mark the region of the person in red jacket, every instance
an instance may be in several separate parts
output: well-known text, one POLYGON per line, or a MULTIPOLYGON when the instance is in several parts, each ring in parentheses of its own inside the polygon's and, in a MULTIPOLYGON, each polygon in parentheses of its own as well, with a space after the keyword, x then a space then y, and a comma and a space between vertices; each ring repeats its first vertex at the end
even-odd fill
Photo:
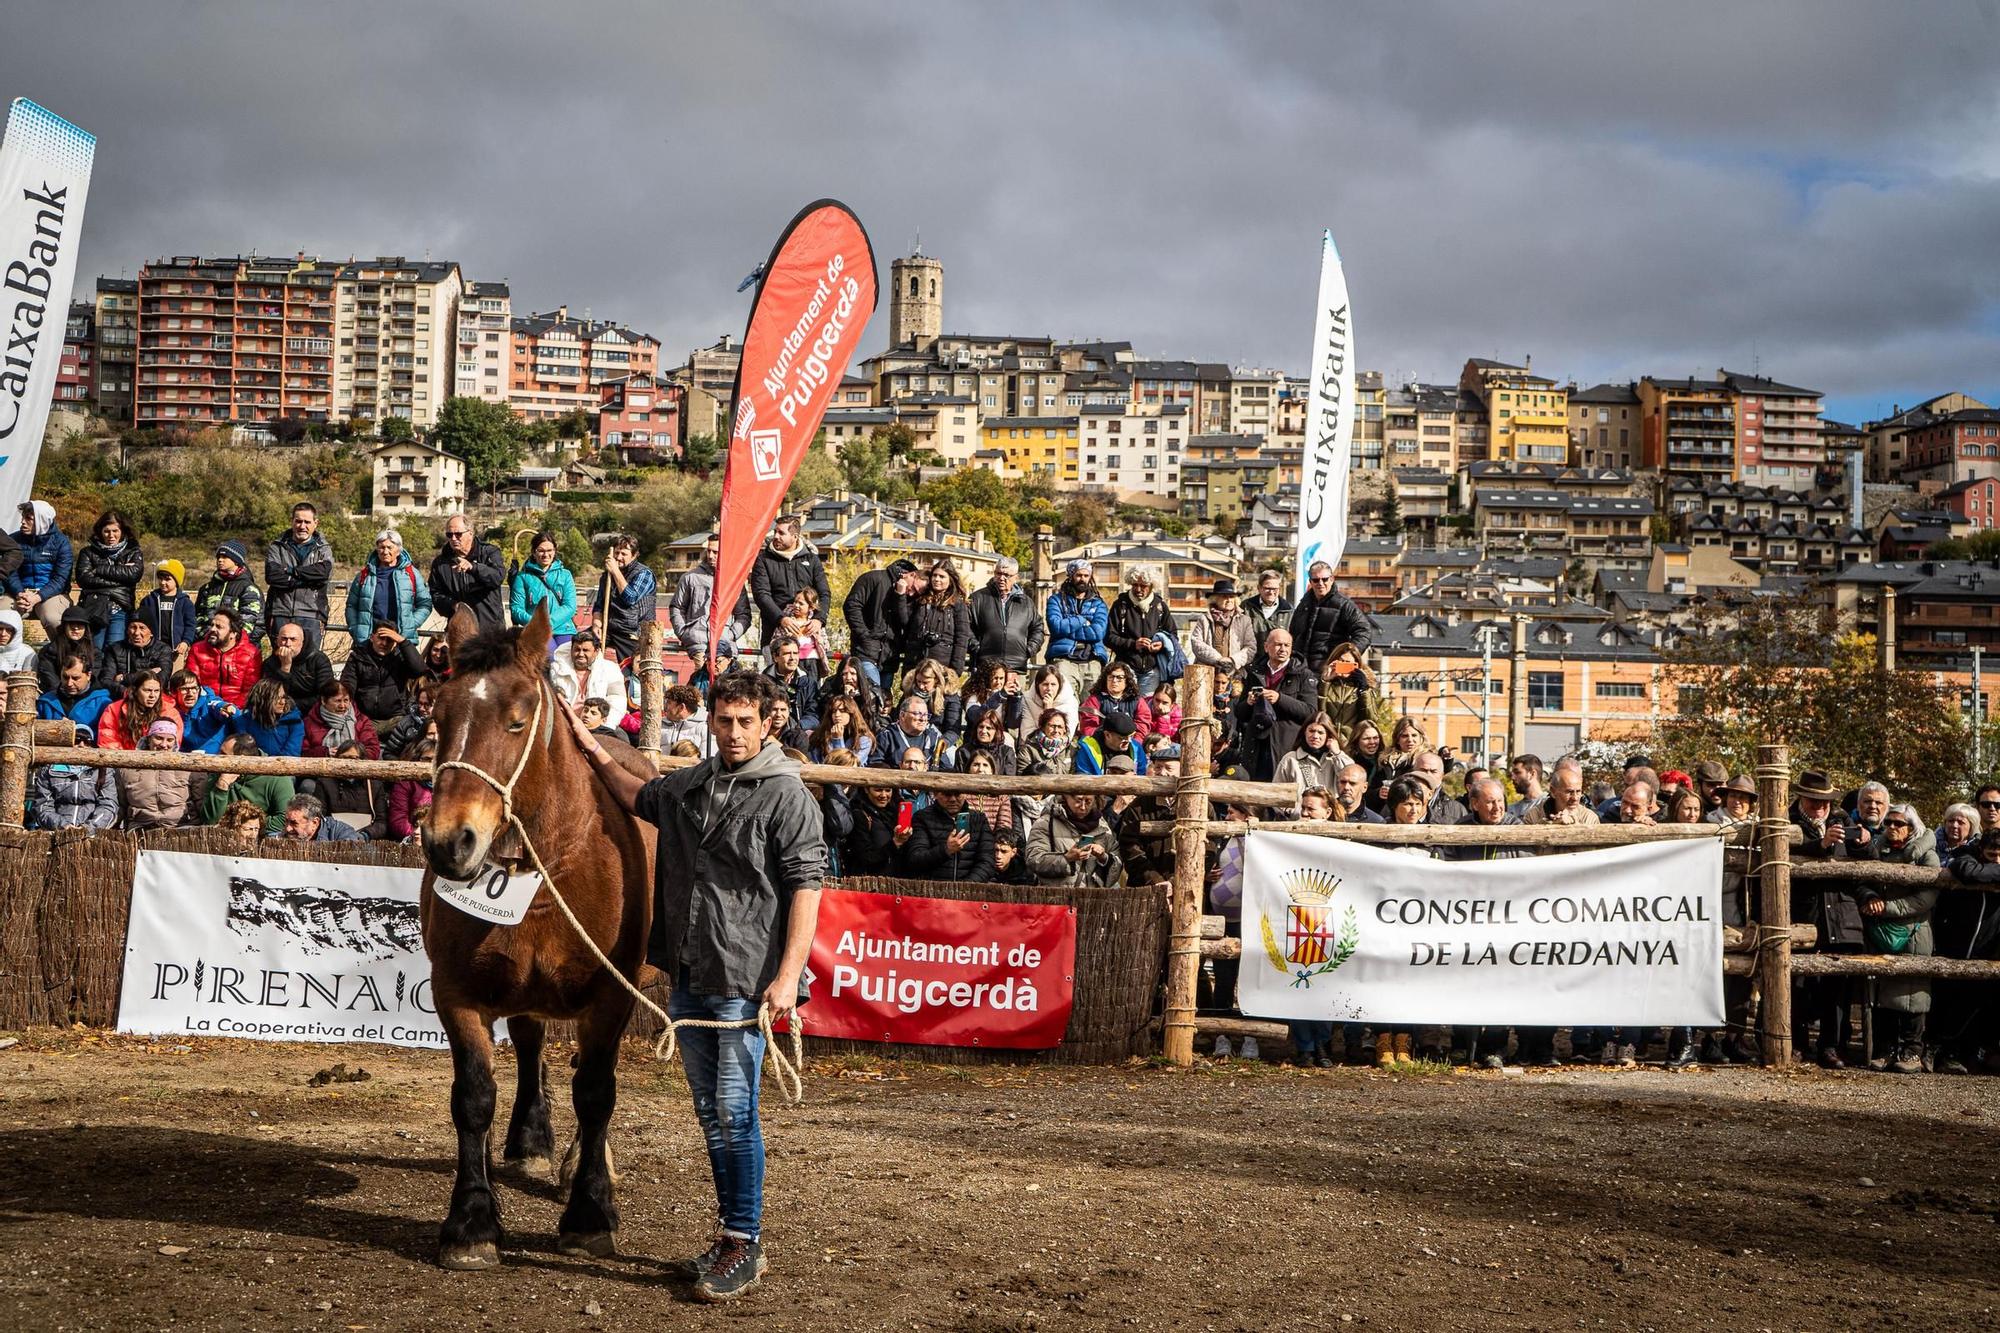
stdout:
POLYGON ((367 759, 381 759, 381 744, 378 733, 370 719, 360 712, 343 682, 335 679, 324 686, 318 702, 304 713, 302 755, 310 757, 326 757, 335 754, 343 743, 351 741, 358 745, 367 759))
POLYGON ((239 708, 246 706, 250 690, 260 677, 262 656, 255 642, 241 632, 241 622, 235 610, 220 607, 210 615, 206 635, 190 649, 187 665, 201 683, 227 702, 239 708))

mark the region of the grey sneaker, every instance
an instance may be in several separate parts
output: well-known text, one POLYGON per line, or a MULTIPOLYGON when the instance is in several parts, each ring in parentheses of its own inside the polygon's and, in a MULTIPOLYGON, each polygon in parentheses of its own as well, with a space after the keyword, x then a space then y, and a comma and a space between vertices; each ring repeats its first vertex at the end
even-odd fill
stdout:
POLYGON ((747 1294, 758 1286, 767 1269, 760 1242, 726 1234, 718 1238, 718 1247, 714 1257, 694 1285, 694 1293, 698 1299, 710 1303, 729 1301, 747 1294))
POLYGON ((1489 1053, 1480 1057, 1480 1064, 1482 1068, 1489 1070, 1500 1070, 1504 1068, 1504 1060, 1502 1056, 1496 1053, 1489 1053))
POLYGON ((1212 1050, 1212 1058, 1219 1059, 1226 1059, 1231 1057, 1233 1052, 1227 1035, 1218 1034, 1212 1050))
POLYGON ((1260 1059, 1260 1049, 1257 1039, 1253 1036, 1245 1036, 1241 1043, 1241 1055, 1244 1060, 1255 1061, 1260 1059))

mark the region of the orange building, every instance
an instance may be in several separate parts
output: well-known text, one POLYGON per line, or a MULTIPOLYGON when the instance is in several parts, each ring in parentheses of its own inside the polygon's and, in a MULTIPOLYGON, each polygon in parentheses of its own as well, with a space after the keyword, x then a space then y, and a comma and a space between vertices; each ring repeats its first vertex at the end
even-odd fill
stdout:
POLYGON ((138 277, 137 360, 133 415, 136 426, 174 430, 236 425, 264 435, 283 417, 325 422, 333 413, 335 286, 339 266, 301 255, 293 258, 176 256, 143 266, 138 277))
POLYGON ((618 377, 657 374, 660 343, 655 338, 614 323, 571 318, 566 305, 554 311, 512 319, 508 401, 523 417, 555 417, 577 409, 593 413, 599 405, 601 384, 618 377))

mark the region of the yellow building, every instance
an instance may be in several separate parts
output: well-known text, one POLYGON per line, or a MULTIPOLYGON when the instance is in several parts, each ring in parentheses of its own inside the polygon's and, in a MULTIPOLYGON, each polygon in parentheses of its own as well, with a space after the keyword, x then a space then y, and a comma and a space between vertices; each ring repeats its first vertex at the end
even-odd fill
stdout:
POLYGON ((1466 362, 1459 387, 1475 396, 1485 410, 1488 450, 1486 457, 1501 461, 1548 462, 1571 463, 1567 391, 1550 379, 1532 374, 1530 363, 1519 366, 1474 357, 1466 362))
POLYGON ((997 450, 1005 456, 1009 469, 1022 476, 1046 480, 1059 484, 1075 484, 1079 479, 1078 456, 1078 417, 988 417, 981 420, 979 433, 982 450, 997 450))

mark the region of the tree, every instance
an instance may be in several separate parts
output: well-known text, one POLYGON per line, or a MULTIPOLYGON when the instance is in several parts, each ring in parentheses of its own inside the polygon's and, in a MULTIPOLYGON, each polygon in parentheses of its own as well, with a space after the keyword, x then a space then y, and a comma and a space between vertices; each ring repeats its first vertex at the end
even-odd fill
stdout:
POLYGON ((580 407, 563 414, 554 422, 556 437, 564 439, 586 439, 594 433, 596 421, 596 414, 580 407))
POLYGON ((523 442, 516 430, 517 418, 508 405, 471 397, 452 397, 445 402, 430 436, 434 445, 466 461, 469 485, 478 490, 491 490, 518 466, 523 455, 523 442))
POLYGON ((722 443, 713 435, 702 433, 694 433, 687 436, 680 461, 681 469, 705 477, 717 466, 723 455, 722 443))
POLYGON ((408 418, 393 415, 381 420, 378 427, 381 440, 388 443, 406 443, 412 441, 415 437, 414 427, 408 418))
POLYGON ((787 510, 800 509, 817 494, 829 494, 843 485, 844 475, 840 465, 823 449, 809 448, 786 494, 784 503, 787 510))
POLYGON ((1935 560, 1965 560, 1984 561, 2000 559, 2000 528, 1989 528, 1977 532, 1966 538, 1952 538, 1933 544, 1926 549, 1927 558, 1935 560))
POLYGON ((1022 538, 1019 527, 1012 514, 1003 508, 974 506, 957 510, 951 522, 952 526, 966 532, 983 531, 1000 553, 1025 561, 1032 558, 1031 545, 1022 538))
POLYGON ((1059 531, 1071 538, 1071 544, 1085 544, 1101 539, 1109 530, 1109 512, 1103 502, 1091 496, 1076 496, 1062 508, 1058 524, 1059 531))
POLYGON ((1897 796, 1933 810, 1961 790, 1970 773, 1970 737, 1955 696, 1934 684, 1926 671, 1881 669, 1873 636, 1842 633, 1831 611, 1798 598, 1745 608, 1734 625, 1690 633, 1668 657, 1666 675, 1678 694, 1677 715, 1663 723, 1654 757, 1687 770, 1704 758, 1717 758, 1739 773, 1753 769, 1758 744, 1786 743, 1796 767, 1821 769, 1837 785, 1850 787, 1870 779, 1884 781, 1897 796))
POLYGON ((1396 537, 1404 534, 1406 527, 1398 495, 1392 485, 1388 492, 1381 509, 1381 528, 1383 536, 1396 537))

